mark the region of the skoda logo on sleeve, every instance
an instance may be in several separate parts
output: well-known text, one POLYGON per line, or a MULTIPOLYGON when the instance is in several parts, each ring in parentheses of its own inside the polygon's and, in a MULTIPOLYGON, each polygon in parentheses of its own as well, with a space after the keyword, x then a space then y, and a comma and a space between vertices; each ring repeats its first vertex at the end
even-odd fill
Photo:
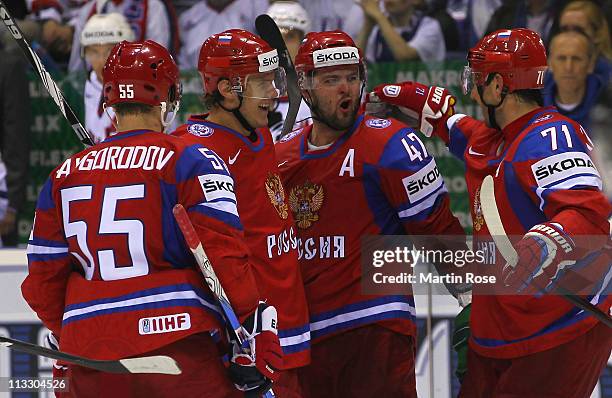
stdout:
POLYGON ((202 124, 193 124, 188 127, 188 132, 194 135, 201 137, 206 137, 210 136, 214 133, 214 129, 202 124))
POLYGON ((383 129, 391 125, 391 121, 387 119, 380 119, 374 118, 366 121, 366 126, 373 128, 379 129, 383 129))

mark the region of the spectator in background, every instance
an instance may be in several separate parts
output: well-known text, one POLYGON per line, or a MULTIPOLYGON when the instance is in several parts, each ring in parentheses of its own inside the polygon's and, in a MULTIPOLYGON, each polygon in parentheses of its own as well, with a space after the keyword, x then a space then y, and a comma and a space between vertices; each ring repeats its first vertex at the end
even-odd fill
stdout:
POLYGON ((554 20, 555 12, 554 6, 556 1, 548 0, 507 0, 497 9, 492 16, 486 29, 486 35, 499 29, 528 28, 537 32, 546 44, 549 38, 549 34, 554 20))
POLYGON ((134 34, 125 17, 117 13, 93 15, 86 23, 81 34, 81 50, 89 71, 89 75, 85 85, 84 93, 85 107, 85 127, 92 135, 96 143, 103 141, 108 136, 115 132, 114 113, 113 108, 104 109, 103 105, 104 101, 102 93, 103 84, 102 71, 110 52, 115 45, 125 40, 134 41, 134 34))
MULTIPOLYGON (((461 49, 460 37, 457 23, 447 11, 447 0, 432 0, 430 1, 420 0, 420 4, 419 8, 428 16, 436 20, 439 24, 444 37, 446 52, 457 52, 461 49)), ((465 55, 462 51, 462 56, 465 57, 465 55)))
MULTIPOLYGON (((27 68, 23 56, 10 54, 0 51, 0 103, 0 168, 3 161, 6 168, 6 191, 3 190, 0 182, 0 234, 5 246, 14 246, 18 244, 17 219, 25 198, 29 157, 30 113, 29 86, 26 72, 27 68), (8 206, 2 211, 3 204, 8 197, 8 206)), ((2 180, 2 173, 0 169, 0 181, 2 180)))
MULTIPOLYGON (((62 66, 67 64, 70 54, 72 43, 73 28, 67 24, 59 23, 53 19, 45 20, 24 19, 16 21, 17 23, 30 44, 31 48, 37 53, 48 72, 56 72, 62 70, 62 66)), ((8 53, 21 57, 23 57, 23 52, 8 30, 5 29, 1 31, 1 47, 8 53)))
POLYGON ((550 42, 548 60, 549 69, 545 77, 545 84, 543 92, 544 105, 555 105, 562 114, 578 122, 588 130, 590 123, 589 114, 606 85, 601 78, 593 73, 595 62, 595 47, 589 37, 582 31, 575 30, 573 31, 563 31, 552 38, 550 42))
POLYGON ((594 73, 600 77, 606 85, 609 81, 611 70, 610 62, 612 59, 612 50, 609 27, 602 9, 592 1, 580 0, 570 2, 564 7, 559 16, 559 29, 566 30, 579 29, 586 33, 591 39, 595 46, 596 53, 595 54, 596 61, 594 69, 594 73))
POLYGON ((435 19, 426 16, 414 6, 421 1, 411 0, 383 0, 385 11, 381 10, 378 0, 361 0, 360 4, 366 17, 362 28, 358 36, 357 44, 366 55, 366 59, 370 62, 385 62, 419 60, 423 62, 438 61, 444 60, 446 51, 443 34, 440 25, 435 19))
POLYGON ((230 29, 244 29, 252 32, 256 32, 254 25, 257 16, 264 13, 268 7, 268 0, 202 0, 182 13, 179 20, 182 46, 179 58, 179 65, 181 69, 196 69, 198 61, 199 53, 202 43, 213 34, 230 29))
MULTIPOLYGON (((292 60, 295 61, 295 56, 304 37, 310 30, 310 19, 305 9, 297 1, 276 1, 271 4, 266 13, 273 18, 280 30, 292 60)), ((276 143, 281 137, 282 129, 288 109, 288 97, 284 96, 276 100, 274 108, 268 113, 268 124, 273 138, 276 143)), ((301 128, 311 123, 311 118, 310 109, 302 99, 292 131, 301 128)))
MULTIPOLYGON (((364 14, 360 6, 355 3, 361 2, 358 0, 300 0, 300 2, 307 12, 311 19, 311 31, 322 31, 341 30, 349 34, 355 41, 364 22, 364 14)), ((269 3, 275 2, 273 0, 269 3)))
POLYGON ((447 3, 447 11, 458 24, 460 45, 462 49, 466 51, 475 45, 484 34, 491 17, 497 8, 502 5, 502 0, 449 0, 447 3))
POLYGON ((74 31, 69 67, 69 71, 78 71, 84 69, 84 63, 81 56, 80 43, 81 33, 88 20, 95 14, 119 13, 125 16, 134 33, 136 42, 148 39, 152 40, 162 45, 175 55, 178 51, 179 44, 178 29, 178 23, 171 0, 108 0, 104 1, 96 0, 91 0, 79 9, 78 14, 73 21, 74 31))

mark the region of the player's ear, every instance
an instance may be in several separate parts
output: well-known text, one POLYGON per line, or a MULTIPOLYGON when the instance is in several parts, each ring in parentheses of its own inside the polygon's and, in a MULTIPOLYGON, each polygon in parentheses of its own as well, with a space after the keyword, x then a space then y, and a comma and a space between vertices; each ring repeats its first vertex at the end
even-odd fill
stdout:
POLYGON ((235 92, 231 90, 231 85, 228 79, 220 79, 217 85, 217 88, 221 96, 222 101, 227 101, 231 102, 236 101, 238 100, 238 96, 235 92))

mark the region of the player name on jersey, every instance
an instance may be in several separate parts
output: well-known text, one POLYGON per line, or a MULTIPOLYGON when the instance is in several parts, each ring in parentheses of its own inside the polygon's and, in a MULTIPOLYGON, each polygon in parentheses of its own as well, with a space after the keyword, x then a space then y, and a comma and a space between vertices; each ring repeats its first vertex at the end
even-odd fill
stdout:
POLYGON ((115 146, 111 146, 98 150, 94 150, 85 153, 82 157, 78 157, 74 159, 74 165, 72 158, 68 158, 57 171, 55 178, 60 178, 69 174, 74 170, 84 171, 93 170, 123 170, 127 169, 160 170, 167 164, 174 154, 174 151, 156 146, 129 146, 123 147, 115 146))

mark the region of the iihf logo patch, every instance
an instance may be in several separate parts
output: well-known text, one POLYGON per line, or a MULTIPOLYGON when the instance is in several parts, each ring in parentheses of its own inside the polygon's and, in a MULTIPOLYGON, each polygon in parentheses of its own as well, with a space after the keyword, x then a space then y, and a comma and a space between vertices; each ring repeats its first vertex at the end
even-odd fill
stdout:
POLYGON ((214 129, 204 125, 200 124, 193 124, 188 127, 188 132, 194 135, 201 137, 206 137, 210 136, 214 133, 214 129))
POLYGON ((383 92, 386 96, 391 97, 396 97, 400 94, 401 88, 400 86, 396 85, 387 85, 383 88, 383 92))
POLYGON ((387 119, 378 119, 374 118, 366 121, 366 126, 373 128, 379 129, 383 129, 391 125, 391 121, 387 119))
POLYGON ((299 128, 299 129, 293 131, 286 135, 280 139, 280 142, 285 142, 290 140, 298 135, 302 132, 303 128, 299 128))
POLYGON ((547 114, 533 121, 534 124, 537 123, 551 119, 554 116, 551 114, 547 114))

